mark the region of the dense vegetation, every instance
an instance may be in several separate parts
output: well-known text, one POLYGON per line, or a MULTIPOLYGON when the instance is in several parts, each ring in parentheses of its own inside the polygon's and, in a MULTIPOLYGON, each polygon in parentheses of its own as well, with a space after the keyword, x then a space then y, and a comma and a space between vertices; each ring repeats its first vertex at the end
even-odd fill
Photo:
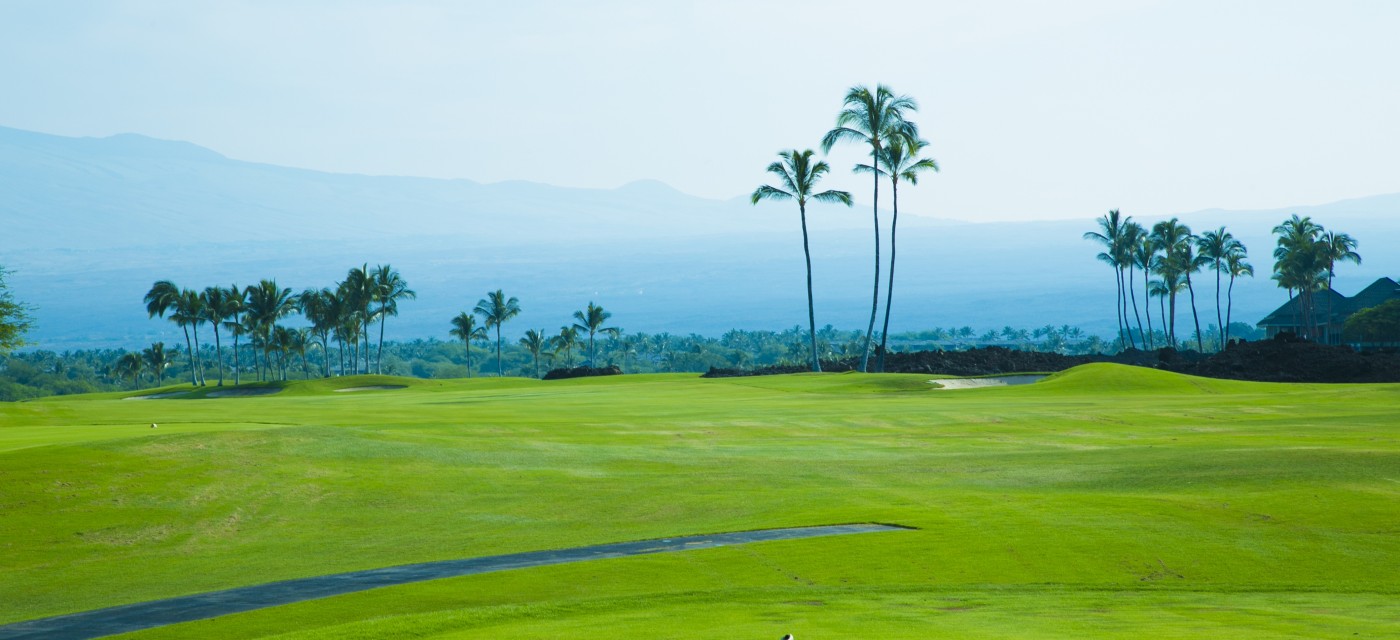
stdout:
MULTIPOLYGON (((113 349, 67 351, 31 350, 0 357, 0 402, 48 396, 142 388, 190 378, 190 359, 181 347, 159 343, 141 351, 113 349), (152 351, 161 351, 163 367, 144 365, 133 375, 121 362, 134 357, 150 361, 152 351)), ((627 373, 703 372, 713 368, 757 367, 806 363, 810 347, 805 330, 795 326, 785 331, 732 330, 720 336, 653 334, 642 332, 602 332, 595 345, 599 366, 617 366, 627 373)), ((976 330, 970 326, 941 328, 893 334, 889 339, 891 352, 926 350, 963 350, 986 345, 1075 355, 1105 352, 1110 346, 1102 338, 1066 325, 1030 329, 1007 327, 976 330)), ((485 364, 495 365, 495 343, 469 313, 475 336, 464 343, 454 328, 451 340, 384 341, 381 370, 386 374, 432 379, 479 376, 485 364)), ((570 335, 568 340, 553 339, 531 328, 519 342, 501 341, 501 370, 506 376, 539 377, 552 368, 575 366, 586 355, 587 345, 579 342, 580 331, 570 324, 559 332, 570 335)), ((863 334, 857 331, 842 331, 829 326, 817 330, 817 349, 822 360, 855 358, 862 348, 863 334)), ((325 377, 326 371, 319 341, 312 341, 305 354, 289 352, 287 369, 300 378, 325 377)), ((236 348, 224 347, 226 375, 230 378, 256 377, 254 346, 245 341, 236 348)), ((210 364, 219 358, 214 346, 203 343, 198 360, 210 364)), ((1257 335, 1254 329, 1238 322, 1231 330, 1250 339, 1257 335)), ((332 348, 331 375, 339 374, 332 348)))
POLYGON ((1400 300, 1390 300, 1377 306, 1357 312, 1346 320, 1344 331, 1350 341, 1395 345, 1400 342, 1400 300))
MULTIPOLYGON (((430 381, 372 376, 269 383, 282 393, 254 399, 125 401, 122 394, 0 404, 0 505, 0 623, 169 596, 305 576, 417 562, 712 532, 840 522, 891 522, 918 530, 754 545, 480 575, 383 589, 144 632, 132 638, 743 638, 1136 637, 1393 637, 1400 610, 1394 571, 1400 449, 1395 437, 1395 385, 1281 385, 1202 379, 1133 367, 1090 365, 1023 388, 935 391, 925 375, 805 375, 715 380, 663 375, 547 382, 519 378, 430 381), (394 391, 335 392, 370 385, 405 385, 394 391)), ((808 356, 805 329, 790 334, 801 364, 808 356)))
POLYGON ((29 315, 29 308, 21 302, 15 300, 6 283, 7 270, 0 265, 0 355, 3 355, 25 344, 24 336, 33 323, 29 315))

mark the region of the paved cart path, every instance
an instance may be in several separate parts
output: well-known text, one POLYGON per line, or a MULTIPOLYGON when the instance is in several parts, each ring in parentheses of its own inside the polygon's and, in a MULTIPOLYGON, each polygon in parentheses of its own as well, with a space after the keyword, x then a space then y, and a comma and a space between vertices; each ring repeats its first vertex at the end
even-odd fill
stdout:
POLYGON ((127 605, 15 623, 0 627, 0 639, 79 640, 135 631, 388 586, 489 572, 610 558, 719 547, 746 543, 901 530, 905 528, 878 524, 852 524, 724 533, 610 544, 405 565, 290 580, 127 605))

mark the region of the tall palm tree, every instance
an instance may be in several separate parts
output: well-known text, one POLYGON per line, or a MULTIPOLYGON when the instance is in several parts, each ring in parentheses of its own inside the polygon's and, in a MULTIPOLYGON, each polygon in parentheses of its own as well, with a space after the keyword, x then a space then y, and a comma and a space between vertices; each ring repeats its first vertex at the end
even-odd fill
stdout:
POLYGON ((287 374, 289 355, 295 348, 296 332, 281 324, 272 326, 269 336, 268 347, 278 355, 278 379, 285 382, 288 378, 287 374))
POLYGON ((377 312, 380 322, 380 332, 376 356, 376 373, 382 373, 382 350, 385 320, 387 316, 398 316, 398 301, 405 299, 416 299, 416 293, 408 287, 406 282, 396 270, 390 265, 378 265, 371 276, 375 287, 374 299, 380 304, 377 312))
POLYGON ((216 286, 209 286, 201 293, 204 319, 212 325, 216 341, 216 364, 218 368, 218 381, 217 386, 223 386, 224 381, 221 342, 219 328, 225 324, 227 320, 241 312, 243 301, 242 292, 235 292, 216 286))
POLYGON ((328 378, 333 374, 329 359, 329 337, 340 321, 340 312, 335 292, 327 288, 316 289, 307 287, 298 297, 298 305, 302 314, 312 325, 310 329, 313 336, 320 340, 320 345, 323 352, 324 376, 328 378))
MULTIPOLYGON (((1139 338, 1142 342, 1142 347, 1146 348, 1146 337, 1144 333, 1142 320, 1137 302, 1133 274, 1136 264, 1134 251, 1142 238, 1149 235, 1143 226, 1135 222, 1125 224, 1122 245, 1119 249, 1122 261, 1126 269, 1125 281, 1128 293, 1131 298, 1134 318, 1136 322, 1139 338)), ((1126 298, 1124 312, 1126 322, 1126 298)), ((1129 332, 1131 338, 1131 326, 1129 332)))
POLYGON ((279 320, 294 312, 297 308, 297 300, 290 288, 279 287, 274 279, 263 279, 256 285, 250 285, 247 290, 247 318, 249 329, 255 343, 261 345, 270 374, 272 365, 271 360, 267 358, 278 346, 275 330, 279 320))
POLYGON ((1083 238, 1099 243, 1105 249, 1095 257, 1113 268, 1115 275, 1116 288, 1115 307, 1117 317, 1120 348, 1126 349, 1130 346, 1131 332, 1127 330, 1124 278, 1125 261, 1128 254, 1126 226, 1131 222, 1131 217, 1122 217, 1118 209, 1113 209, 1097 220, 1099 231, 1084 232, 1083 238))
POLYGON ((307 339, 311 334, 311 329, 303 327, 291 330, 290 341, 291 348, 300 358, 303 366, 304 380, 309 380, 310 375, 309 362, 307 355, 308 348, 318 346, 314 339, 307 339))
POLYGON ((1157 248, 1150 235, 1145 230, 1137 235, 1137 240, 1130 248, 1130 256, 1133 266, 1142 271, 1144 283, 1146 313, 1142 314, 1147 318, 1147 327, 1144 339, 1149 349, 1155 348, 1153 336, 1152 318, 1150 311, 1150 302, 1152 295, 1150 291, 1150 278, 1152 265, 1157 253, 1157 248))
POLYGON ((517 316, 521 311, 518 299, 512 296, 507 299, 502 290, 499 289, 493 292, 488 292, 487 298, 479 300, 473 312, 483 317, 485 327, 488 331, 493 327, 496 331, 496 356, 498 368, 498 377, 503 377, 502 359, 501 328, 505 322, 517 316))
POLYGON ((600 333, 617 336, 618 329, 602 326, 613 315, 590 301, 585 310, 575 311, 573 316, 577 321, 574 326, 577 330, 588 332, 589 358, 589 366, 596 367, 595 334, 600 333))
POLYGON ((1189 297, 1198 345, 1198 352, 1204 352, 1203 339, 1197 309, 1191 275, 1199 271, 1210 263, 1209 259, 1204 258, 1195 254, 1195 243, 1197 239, 1195 235, 1188 235, 1188 241, 1180 256, 1184 269, 1185 281, 1189 297))
POLYGON ((857 165, 856 172, 867 172, 889 176, 891 183, 892 211, 890 251, 890 265, 886 290, 886 300, 880 346, 878 350, 876 370, 883 373, 891 312, 896 259, 898 210, 898 188, 900 179, 917 186, 919 174, 928 171, 938 172, 939 167, 933 158, 920 158, 919 153, 928 145, 927 141, 894 137, 883 148, 875 165, 857 165))
POLYGON ((466 312, 461 312, 451 320, 453 327, 449 332, 452 336, 462 340, 465 346, 467 354, 466 360, 467 364, 468 378, 472 377, 471 370, 471 340, 487 340, 488 336, 484 327, 478 326, 474 315, 466 312))
POLYGON ((198 378, 194 358, 194 349, 191 341, 188 323, 184 320, 184 316, 177 318, 174 313, 182 301, 182 290, 169 280, 161 280, 154 283, 143 299, 150 318, 158 316, 164 318, 167 313, 172 313, 171 320, 177 324, 183 331, 187 342, 187 352, 190 357, 190 370, 192 386, 198 386, 198 378))
POLYGON ((240 381, 240 338, 246 334, 243 323, 243 317, 246 313, 247 306, 247 291, 236 284, 232 284, 225 292, 229 313, 223 318, 222 327, 234 338, 233 357, 234 361, 233 368, 234 384, 238 385, 240 381))
POLYGON ((525 332, 524 336, 520 339, 519 344, 527 349, 532 354, 534 365, 534 377, 539 379, 539 360, 541 352, 547 347, 547 339, 543 336, 542 332, 531 329, 525 332))
POLYGON ((1163 322, 1167 331, 1169 345, 1176 348, 1175 322, 1176 296, 1186 285, 1187 272, 1195 258, 1190 253, 1192 233, 1189 227, 1181 223, 1177 217, 1154 224, 1151 236, 1153 241, 1160 249, 1162 254, 1153 268, 1162 280, 1162 291, 1167 297, 1170 314, 1169 319, 1163 322))
POLYGON ((130 352, 121 356, 116 363, 114 367, 115 371, 119 377, 129 376, 132 381, 132 389, 138 388, 140 375, 145 364, 140 353, 130 352))
POLYGON ((572 325, 565 325, 560 328, 560 333, 550 339, 551 344, 555 352, 564 351, 566 355, 566 366, 573 367, 572 350, 578 343, 579 335, 579 331, 577 327, 572 325))
POLYGON ((1244 245, 1240 244, 1238 253, 1229 253, 1226 258, 1226 267, 1229 274, 1229 286, 1227 292, 1227 308, 1225 320, 1226 325, 1225 340, 1229 341, 1229 326, 1231 322, 1233 286, 1236 278, 1246 276, 1252 277, 1254 273, 1253 266, 1244 261, 1247 257, 1244 245))
MULTIPOLYGON (((895 137, 910 141, 918 139, 917 125, 906 119, 906 112, 917 112, 917 103, 908 96, 897 96, 886 86, 879 84, 874 92, 863 86, 855 86, 848 90, 843 102, 843 109, 837 116, 836 127, 826 133, 821 142, 823 152, 827 153, 838 142, 848 141, 870 145, 872 159, 878 160, 885 145, 895 137)), ((875 268, 871 315, 865 336, 860 366, 860 372, 868 372, 868 360, 875 321, 878 312, 880 273, 878 206, 879 175, 874 173, 872 206, 875 243, 875 268)))
POLYGON ((163 371, 171 364, 171 360, 163 342, 154 342, 151 347, 144 350, 142 354, 145 363, 154 373, 157 379, 156 384, 158 387, 163 385, 163 371))
MULTIPOLYGON (((1327 271, 1326 288, 1331 290, 1335 272, 1335 265, 1339 262, 1350 262, 1360 265, 1361 257, 1355 250, 1358 246, 1356 240, 1348 234, 1329 231, 1324 231, 1319 239, 1322 254, 1326 263, 1327 271)), ((1327 317, 1330 325, 1332 311, 1332 297, 1328 295, 1328 304, 1327 317)), ((1329 335, 1327 340, 1331 341, 1332 336, 1329 335)))
POLYGON ((177 323, 192 328, 193 344, 193 351, 191 358, 196 380, 195 386, 205 386, 205 381, 202 358, 199 354, 200 348, 198 333, 198 327, 206 321, 204 310, 204 301, 198 292, 188 289, 182 289, 175 299, 171 319, 177 323))
POLYGON ((820 202, 839 202, 851 207, 852 201, 849 192, 831 190, 813 193, 816 184, 830 169, 828 164, 822 161, 812 162, 813 150, 800 151, 795 149, 778 153, 782 161, 771 163, 765 171, 779 176, 781 187, 766 185, 758 187, 751 196, 751 204, 757 204, 760 200, 769 199, 779 200, 796 199, 799 208, 805 258, 810 341, 811 349, 811 371, 821 371, 816 342, 811 259, 805 209, 808 199, 820 202))
MULTIPOLYGON (((369 374, 370 357, 369 338, 370 326, 375 318, 373 307, 378 295, 378 286, 367 263, 358 268, 353 268, 349 271, 345 280, 341 285, 342 292, 350 309, 354 311, 354 318, 360 326, 356 333, 363 339, 365 372, 369 374)), ((355 373, 359 373, 358 342, 356 348, 357 355, 355 365, 355 373)))
POLYGON ((1300 315, 1297 325, 1304 329, 1305 337, 1312 338, 1314 320, 1313 293, 1326 286, 1327 262, 1326 251, 1321 245, 1320 239, 1325 230, 1308 217, 1294 216, 1272 229, 1278 237, 1274 256, 1276 261, 1272 278, 1278 282, 1279 286, 1288 290, 1291 299, 1295 290, 1300 298, 1298 306, 1300 315))
POLYGON ((1224 348, 1227 340, 1226 333, 1226 326, 1220 302, 1221 284, 1223 273, 1226 269, 1229 256, 1233 253, 1243 251, 1245 246, 1236 239, 1223 226, 1216 230, 1203 232, 1196 240, 1197 248, 1200 258, 1208 261, 1216 275, 1215 296, 1220 349, 1224 348))

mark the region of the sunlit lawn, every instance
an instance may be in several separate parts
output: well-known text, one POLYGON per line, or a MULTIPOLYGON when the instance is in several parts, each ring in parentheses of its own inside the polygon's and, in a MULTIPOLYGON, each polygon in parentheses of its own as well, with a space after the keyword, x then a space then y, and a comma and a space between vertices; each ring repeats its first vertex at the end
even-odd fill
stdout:
POLYGON ((268 581, 395 564, 709 532, 851 522, 897 522, 919 530, 772 543, 488 574, 371 591, 143 632, 132 637, 209 637, 756 638, 1095 637, 1376 637, 1400 633, 1400 385, 1272 385, 1199 379, 1112 365, 1093 365, 1024 387, 934 391, 926 376, 833 374, 709 380, 674 374, 547 382, 513 379, 440 382, 364 377, 291 384, 279 395, 247 398, 131 401, 117 394, 0 405, 0 623, 268 581), (335 393, 330 389, 387 383, 410 385, 402 390, 335 393))

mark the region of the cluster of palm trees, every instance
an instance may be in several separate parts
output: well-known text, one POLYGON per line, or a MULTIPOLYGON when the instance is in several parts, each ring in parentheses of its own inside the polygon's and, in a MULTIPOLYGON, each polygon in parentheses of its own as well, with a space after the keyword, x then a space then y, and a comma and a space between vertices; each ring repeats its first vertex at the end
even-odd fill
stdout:
MULTIPOLYGON (((367 264, 349 270, 346 279, 329 288, 309 288, 297 295, 270 278, 245 288, 212 286, 199 290, 182 288, 168 280, 156 281, 143 299, 150 317, 167 317, 184 331, 192 385, 206 385, 205 360, 200 356, 199 329, 208 324, 215 338, 214 366, 219 387, 223 385, 227 364, 223 354, 222 331, 234 338, 232 370, 235 385, 241 381, 240 344, 245 337, 252 347, 253 364, 260 381, 274 377, 286 381, 293 354, 300 356, 305 377, 310 377, 309 348, 320 348, 324 359, 323 374, 332 375, 330 340, 339 343, 339 371, 355 373, 381 371, 385 319, 398 314, 398 302, 417 297, 396 269, 386 264, 370 269, 367 264), (283 319, 299 312, 311 326, 293 328, 280 323, 283 319), (378 353, 371 352, 370 339, 374 322, 379 322, 378 353)), ((120 370, 129 375, 139 375, 140 363, 119 362, 120 370)))
MULTIPOLYGON (((1361 257, 1356 251, 1357 241, 1348 234, 1329 231, 1306 216, 1302 218, 1296 214, 1271 230, 1278 237, 1274 255, 1275 261, 1272 277, 1280 287, 1287 290, 1290 298, 1298 297, 1300 318, 1298 324, 1305 338, 1321 337, 1316 314, 1315 293, 1331 289, 1337 263, 1344 262, 1361 263, 1361 257)), ((1330 320, 1331 308, 1326 313, 1330 320)))
MULTIPOLYGON (((883 371, 892 302, 898 210, 898 188, 900 180, 916 185, 921 172, 939 170, 934 159, 919 156, 929 143, 920 139, 918 126, 907 117, 917 110, 917 103, 909 96, 897 95, 885 85, 878 85, 874 91, 864 86, 856 86, 848 90, 834 127, 820 140, 823 154, 842 141, 869 145, 871 162, 854 166, 855 173, 871 173, 873 181, 872 208, 875 250, 871 314, 864 336, 859 371, 867 371, 873 333, 879 310, 880 268, 879 186, 881 177, 889 177, 891 185, 893 218, 890 227, 890 260, 881 343, 878 348, 876 370, 883 371)), ((816 183, 831 169, 825 161, 812 161, 813 151, 793 149, 778 153, 781 160, 769 165, 766 170, 779 178, 780 186, 762 185, 752 193, 751 202, 755 204, 764 199, 795 200, 799 207, 806 267, 809 326, 810 366, 813 371, 820 371, 814 308, 811 260, 805 210, 808 201, 853 204, 849 192, 832 190, 816 192, 816 183)))
POLYGON ((1176 218, 1154 224, 1150 230, 1124 216, 1117 210, 1111 210, 1097 221, 1100 230, 1085 233, 1084 237, 1100 244, 1104 249, 1096 257, 1114 269, 1116 284, 1116 310, 1119 348, 1157 349, 1153 333, 1150 303, 1154 296, 1158 301, 1161 329, 1168 347, 1177 348, 1176 327, 1176 296, 1184 290, 1189 296, 1198 350, 1204 352, 1204 338, 1201 330, 1192 275, 1207 269, 1214 271, 1218 342, 1223 347, 1229 340, 1233 287, 1236 277, 1253 276, 1253 268, 1247 261, 1247 248, 1223 227, 1197 235, 1176 218), (1142 274, 1145 312, 1139 307, 1135 284, 1138 271, 1142 274), (1224 308, 1220 302, 1222 279, 1229 278, 1224 308), (1144 331, 1144 316, 1148 322, 1144 331))
MULTIPOLYGON (((518 343, 532 355, 535 378, 540 376, 539 366, 542 353, 565 354, 566 366, 573 367, 573 350, 580 346, 583 335, 587 333, 588 365, 596 366, 596 337, 600 335, 616 338, 622 333, 620 328, 604 326, 613 315, 590 300, 584 310, 574 311, 574 323, 563 325, 556 336, 546 336, 545 330, 528 329, 518 343)), ((516 297, 506 297, 502 290, 498 289, 479 301, 472 312, 462 312, 452 319, 450 335, 464 342, 467 352, 467 374, 471 377, 471 342, 491 340, 490 330, 494 328, 497 375, 503 377, 501 325, 520 314, 521 308, 516 297)))
POLYGON ((151 347, 139 352, 131 352, 123 354, 112 366, 112 375, 118 378, 131 378, 133 387, 137 387, 141 375, 148 369, 155 377, 157 386, 162 385, 164 372, 173 362, 173 353, 166 351, 164 342, 154 342, 151 347))

